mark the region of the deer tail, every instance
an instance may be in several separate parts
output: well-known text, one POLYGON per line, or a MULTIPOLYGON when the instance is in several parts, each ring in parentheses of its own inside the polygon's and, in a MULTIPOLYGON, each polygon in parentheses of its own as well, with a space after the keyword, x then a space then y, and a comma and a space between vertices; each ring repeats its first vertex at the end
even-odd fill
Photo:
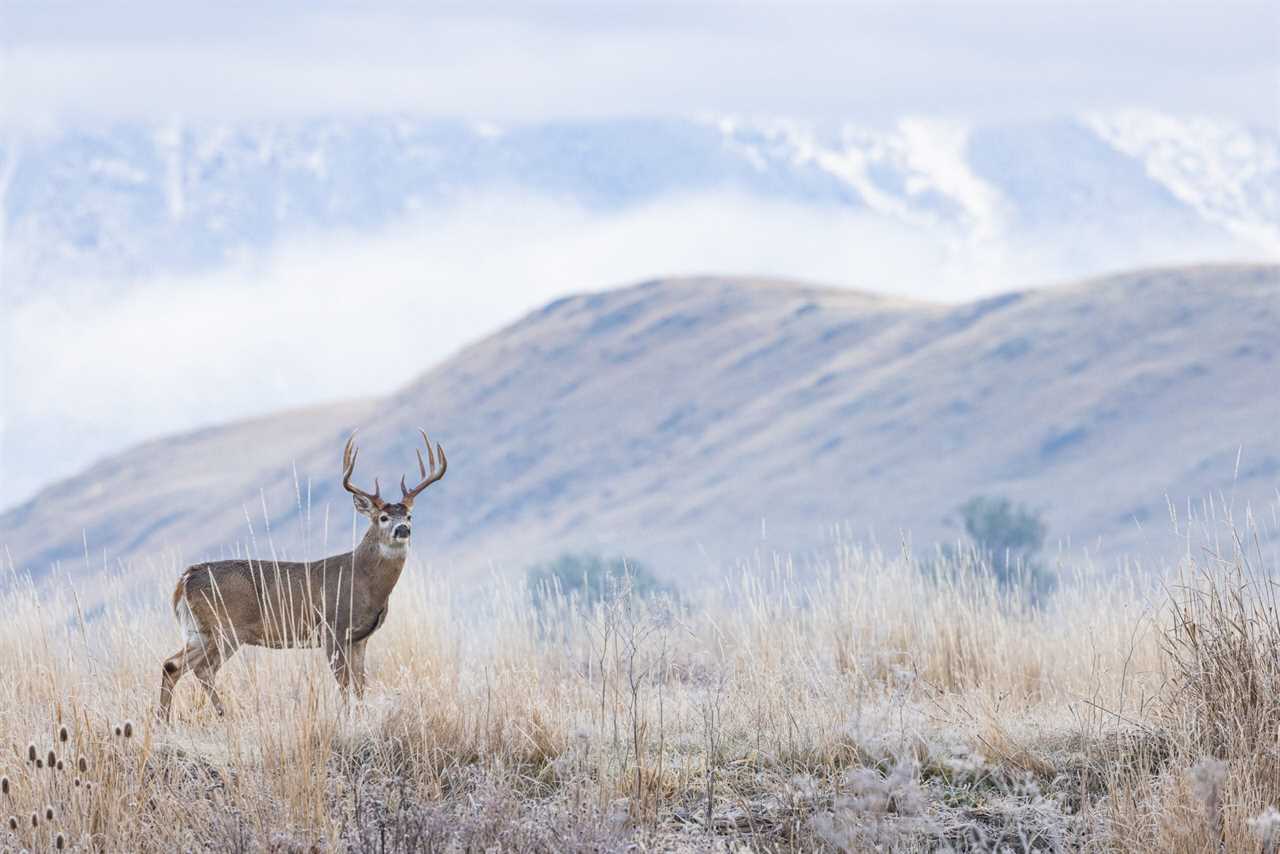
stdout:
POLYGON ((179 612, 179 608, 185 598, 186 590, 186 583, 191 571, 189 567, 179 579, 172 594, 172 607, 175 617, 180 617, 179 612))

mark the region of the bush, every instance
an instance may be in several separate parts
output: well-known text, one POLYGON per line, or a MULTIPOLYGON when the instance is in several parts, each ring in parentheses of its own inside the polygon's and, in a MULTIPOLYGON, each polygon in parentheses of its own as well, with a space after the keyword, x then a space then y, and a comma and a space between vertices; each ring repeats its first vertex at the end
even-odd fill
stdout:
POLYGON ((645 564, 625 557, 609 557, 588 553, 566 553, 551 561, 535 565, 527 571, 527 584, 535 603, 559 595, 586 607, 628 591, 633 597, 652 598, 673 593, 671 587, 659 580, 645 564))
POLYGON ((989 570, 1002 588, 1022 590, 1034 600, 1051 593, 1058 582, 1038 558, 1048 530, 1041 512, 1001 496, 974 496, 958 508, 969 542, 968 547, 959 554, 955 548, 944 549, 944 556, 959 563, 975 563, 989 570))

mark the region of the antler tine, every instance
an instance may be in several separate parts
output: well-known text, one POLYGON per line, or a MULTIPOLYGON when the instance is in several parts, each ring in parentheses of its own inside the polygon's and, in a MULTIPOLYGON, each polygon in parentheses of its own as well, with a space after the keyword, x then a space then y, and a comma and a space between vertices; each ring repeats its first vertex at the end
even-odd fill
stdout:
MULTIPOLYGON (((419 428, 419 432, 423 439, 427 449, 431 471, 434 471, 436 463, 432 451, 432 444, 427 433, 424 429, 419 428)), ((421 453, 415 449, 418 454, 420 469, 422 464, 421 453)), ((426 474, 424 471, 423 475, 425 478, 426 474)))
POLYGON ((409 490, 403 476, 401 482, 403 498, 404 502, 410 502, 428 486, 442 478, 447 470, 447 461, 442 446, 437 443, 434 454, 430 440, 426 432, 420 428, 419 431, 423 438, 427 449, 427 459, 429 463, 429 469, 424 463, 420 449, 415 449, 420 472, 423 479, 415 488, 409 490), (438 453, 440 460, 440 469, 436 471, 436 457, 438 453))
POLYGON ((343 460, 343 477, 342 484, 345 489, 355 495, 364 497, 372 502, 376 507, 381 508, 386 503, 381 499, 379 481, 375 477, 375 492, 371 494, 353 485, 351 480, 360 449, 354 445, 354 431, 344 447, 343 460))
POLYGON ((358 451, 354 446, 354 433, 348 439, 343 452, 343 469, 344 473, 350 472, 354 469, 355 459, 358 451))

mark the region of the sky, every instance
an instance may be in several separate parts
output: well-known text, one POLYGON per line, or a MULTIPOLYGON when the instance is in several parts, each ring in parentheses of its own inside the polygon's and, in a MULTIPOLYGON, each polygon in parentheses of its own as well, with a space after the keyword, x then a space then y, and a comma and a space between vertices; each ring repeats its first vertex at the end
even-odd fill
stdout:
POLYGON ((1202 112, 1273 125, 1278 110, 1277 59, 1280 53, 1280 6, 1274 3, 1090 2, 761 4, 697 3, 468 4, 457 6, 412 3, 352 4, 288 1, 276 3, 62 3, 54 0, 0 2, 1 111, 6 123, 41 124, 71 117, 149 117, 171 113, 220 117, 392 111, 513 118, 716 112, 854 117, 866 120, 916 113, 955 115, 970 119, 1140 106, 1179 113, 1202 112))
MULTIPOLYGON (((0 131, 34 135, 101 121, 248 120, 401 113, 520 121, 626 116, 787 116, 893 124, 908 116, 931 116, 966 124, 1136 107, 1179 115, 1206 114, 1273 129, 1280 126, 1280 4, 1095 3, 623 4, 469 4, 457 7, 403 3, 70 3, 0 1, 0 131)), ((371 234, 315 235, 282 243, 249 264, 183 275, 141 271, 125 290, 87 277, 58 290, 78 297, 36 299, 7 312, 0 401, 2 509, 93 460, 147 437, 314 402, 387 393, 462 347, 555 296, 676 272, 766 273, 930 298, 962 298, 1061 278, 1076 247, 1040 246, 939 256, 936 239, 848 214, 728 197, 664 198, 635 210, 595 213, 549 198, 490 198, 371 234), (371 373, 328 343, 346 336, 353 321, 393 368, 371 373)), ((1202 249, 1155 242, 1124 255, 1134 264, 1198 260, 1202 249)))

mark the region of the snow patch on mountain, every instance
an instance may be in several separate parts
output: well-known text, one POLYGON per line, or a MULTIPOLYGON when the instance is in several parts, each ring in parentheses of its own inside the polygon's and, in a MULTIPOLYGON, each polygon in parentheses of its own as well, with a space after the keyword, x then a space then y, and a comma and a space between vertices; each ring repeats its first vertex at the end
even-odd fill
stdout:
POLYGON ((949 238, 963 242, 980 242, 995 239, 1003 232, 1004 203, 998 190, 974 174, 965 159, 969 126, 956 122, 925 118, 904 119, 886 131, 846 122, 835 126, 792 119, 748 120, 729 116, 716 122, 728 149, 740 155, 761 172, 775 166, 782 169, 815 167, 842 184, 862 203, 876 213, 915 228, 946 228, 949 238))
POLYGON ((88 277, 117 284, 155 273, 207 272, 316 234, 372 233, 416 219, 445 216, 481 197, 506 195, 544 198, 594 215, 636 210, 664 201, 732 196, 819 212, 840 208, 929 241, 943 262, 981 278, 983 264, 1022 258, 1019 279, 1079 275, 1135 264, 1198 260, 1247 260, 1280 253, 1280 144, 1275 133, 1209 120, 1132 112, 1007 124, 971 124, 930 117, 905 118, 885 126, 775 118, 626 119, 510 123, 394 117, 216 123, 181 120, 75 128, 4 142, 10 178, 3 197, 6 249, 2 270, 12 300, 88 277))
POLYGON ((1233 233, 1275 255, 1280 253, 1280 135, 1228 121, 1201 117, 1176 117, 1138 109, 1110 114, 1089 116, 1084 120, 1097 134, 1118 149, 1142 161, 1148 175, 1165 186, 1172 194, 1209 221, 1221 224, 1233 233))

